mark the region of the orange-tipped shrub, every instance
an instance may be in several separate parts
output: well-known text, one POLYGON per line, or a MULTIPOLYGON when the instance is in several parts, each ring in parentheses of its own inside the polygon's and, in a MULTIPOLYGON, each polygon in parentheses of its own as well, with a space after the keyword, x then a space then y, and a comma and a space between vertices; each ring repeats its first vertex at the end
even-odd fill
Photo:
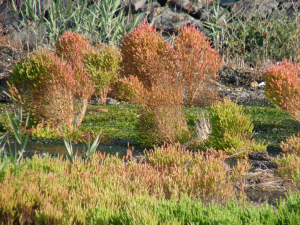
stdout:
POLYGON ((299 79, 300 73, 300 67, 298 63, 294 63, 287 60, 284 60, 283 62, 269 68, 264 78, 266 82, 266 88, 265 86, 266 94, 267 98, 274 104, 286 111, 297 120, 300 121, 300 77, 299 79))
POLYGON ((183 86, 187 90, 188 96, 188 104, 192 104, 194 99, 198 95, 202 85, 210 79, 215 79, 217 70, 221 68, 222 62, 217 51, 212 48, 204 35, 194 26, 186 26, 181 29, 179 34, 175 40, 174 49, 177 51, 179 63, 179 68, 178 66, 180 80, 183 86))
MULTIPOLYGON (((147 89, 137 77, 131 76, 122 80, 123 84, 130 88, 130 92, 134 93, 133 102, 143 105, 142 106, 141 114, 139 118, 139 128, 146 133, 147 140, 149 141, 143 140, 142 144, 146 145, 168 143, 174 143, 180 140, 183 134, 188 134, 187 124, 181 104, 183 96, 181 89, 175 83, 167 82, 160 82, 155 85, 153 85, 147 89)), ((142 134, 141 139, 144 139, 142 134)))
POLYGON ((55 127, 59 127, 66 126, 69 130, 73 130, 73 122, 76 121, 76 128, 80 125, 84 116, 88 102, 94 90, 89 75, 86 74, 84 70, 81 62, 76 60, 76 53, 73 54, 75 58, 72 64, 70 60, 68 63, 61 61, 59 57, 47 51, 41 51, 39 52, 35 52, 32 58, 26 59, 23 63, 16 65, 11 74, 9 84, 11 93, 15 100, 21 103, 23 107, 32 113, 38 121, 36 122, 44 121, 51 124, 55 127), (76 103, 76 99, 81 101, 80 105, 76 103))
POLYGON ((76 52, 82 57, 84 52, 90 48, 91 47, 90 43, 86 40, 85 36, 82 35, 77 32, 73 33, 72 31, 66 31, 58 40, 55 44, 56 50, 55 48, 55 52, 59 57, 63 57, 64 60, 72 60, 74 59, 73 55, 75 51, 76 52))
POLYGON ((77 33, 73 33, 70 31, 63 34, 56 44, 56 49, 55 54, 43 50, 39 52, 35 52, 32 58, 26 60, 22 63, 16 66, 10 76, 10 91, 16 101, 20 101, 23 106, 35 116, 39 120, 36 122, 41 122, 51 123, 54 129, 65 126, 72 131, 74 123, 77 129, 82 121, 90 98, 94 91, 94 86, 91 79, 91 76, 84 67, 83 60, 83 54, 90 48, 90 44, 86 41, 84 36, 77 33))
POLYGON ((140 128, 148 134, 147 137, 152 136, 151 142, 142 144, 164 143, 162 142, 174 143, 180 139, 183 133, 187 132, 187 127, 181 104, 182 103, 183 95, 179 80, 177 78, 177 57, 176 53, 170 44, 164 41, 164 39, 156 33, 155 28, 145 22, 125 36, 120 47, 123 61, 123 74, 125 77, 122 84, 127 84, 127 87, 133 86, 127 90, 134 90, 135 97, 133 101, 137 103, 142 104, 143 108, 140 119, 140 128), (126 76, 134 76, 126 80, 126 76))
POLYGON ((43 51, 39 52, 35 52, 33 57, 24 61, 22 64, 16 66, 10 76, 10 91, 16 98, 18 95, 23 107, 28 110, 36 117, 51 123, 54 125, 65 124, 69 129, 73 129, 72 121, 73 103, 71 100, 73 96, 76 84, 73 67, 69 64, 65 65, 57 56, 47 51, 43 51))
POLYGON ((275 158, 275 163, 276 163, 278 167, 277 171, 277 175, 278 175, 286 179, 292 181, 299 189, 300 181, 300 169, 299 171, 300 165, 300 157, 295 153, 291 153, 293 154, 284 154, 275 158))
POLYGON ((281 142, 280 146, 282 150, 284 153, 293 154, 298 154, 296 155, 300 156, 300 139, 299 135, 294 135, 288 138, 287 138, 285 142, 281 142))
POLYGON ((172 81, 176 76, 176 72, 177 68, 176 63, 176 53, 170 44, 164 41, 163 37, 159 36, 156 31, 155 27, 147 23, 138 25, 140 26, 129 33, 125 35, 121 43, 120 48, 122 56, 123 63, 123 67, 122 75, 127 76, 132 75, 137 77, 143 84, 147 88, 160 82, 165 82, 172 81))

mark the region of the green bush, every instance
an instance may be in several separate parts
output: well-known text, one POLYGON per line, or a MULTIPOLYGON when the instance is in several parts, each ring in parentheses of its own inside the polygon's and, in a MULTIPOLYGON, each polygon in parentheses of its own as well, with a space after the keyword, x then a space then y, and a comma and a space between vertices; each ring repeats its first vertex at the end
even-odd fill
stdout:
POLYGON ((119 73, 121 60, 120 53, 118 49, 112 45, 101 44, 95 47, 97 48, 92 49, 84 54, 84 65, 88 72, 91 74, 93 83, 95 86, 95 94, 100 97, 100 100, 97 96, 99 104, 106 104, 106 100, 108 92, 111 86, 118 81, 118 77, 119 73))
POLYGON ((250 115, 245 115, 243 107, 236 104, 230 101, 230 99, 225 98, 223 103, 221 102, 215 103, 212 107, 212 111, 211 118, 212 128, 210 137, 206 144, 211 148, 224 150, 228 154, 234 154, 240 152, 239 156, 243 156, 253 151, 259 151, 266 150, 266 147, 263 143, 255 142, 255 140, 250 140, 254 133, 253 130, 254 126, 251 120, 250 115))

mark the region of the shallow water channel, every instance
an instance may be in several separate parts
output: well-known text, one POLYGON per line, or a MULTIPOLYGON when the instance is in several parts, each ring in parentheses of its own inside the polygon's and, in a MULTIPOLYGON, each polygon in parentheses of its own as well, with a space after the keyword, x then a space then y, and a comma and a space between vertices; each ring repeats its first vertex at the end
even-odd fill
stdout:
MULTIPOLYGON (((48 153, 51 155, 66 155, 68 154, 66 146, 63 144, 59 144, 57 143, 53 144, 30 142, 28 142, 25 149, 25 152, 24 157, 31 156, 34 154, 41 154, 43 155, 48 153)), ((127 146, 113 145, 103 145, 99 144, 97 148, 97 151, 102 153, 109 154, 115 157, 117 153, 119 158, 123 158, 122 157, 127 155, 128 148, 127 146)), ((87 145, 85 144, 72 144, 73 148, 73 154, 76 155, 81 156, 84 150, 86 151, 87 149, 87 145)), ((142 155, 145 148, 133 148, 133 156, 137 156, 142 155)), ((15 143, 11 143, 11 148, 13 152, 15 148, 15 143)), ((20 148, 17 144, 17 150, 21 149, 20 148)), ((132 147, 130 147, 130 150, 132 150, 132 147)))

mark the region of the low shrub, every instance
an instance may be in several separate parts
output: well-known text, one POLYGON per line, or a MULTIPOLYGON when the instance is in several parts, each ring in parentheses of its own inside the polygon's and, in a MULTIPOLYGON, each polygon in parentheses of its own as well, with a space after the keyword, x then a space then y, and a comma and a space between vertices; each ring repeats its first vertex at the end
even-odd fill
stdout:
POLYGON ((294 135, 288 138, 287 138, 285 142, 281 142, 280 146, 283 152, 283 154, 275 158, 275 163, 276 163, 278 167, 277 172, 278 175, 288 180, 291 180, 295 185, 299 187, 300 183, 300 169, 299 171, 300 165, 300 140, 299 135, 294 135))
POLYGON ((230 99, 225 98, 223 102, 218 102, 213 105, 212 108, 211 120, 212 126, 211 134, 209 140, 205 143, 211 148, 224 150, 226 154, 238 154, 238 156, 244 156, 248 154, 253 151, 261 151, 266 150, 266 145, 263 143, 255 142, 255 140, 250 140, 253 134, 253 130, 254 126, 251 121, 250 115, 245 115, 243 107, 236 104, 230 101, 230 99))
MULTIPOLYGON (((154 201, 190 198, 196 201, 200 199, 206 203, 212 202, 225 203, 235 196, 234 188, 231 182, 230 170, 225 169, 226 165, 224 161, 226 157, 222 152, 216 152, 206 155, 201 152, 191 153, 174 146, 166 146, 148 153, 148 162, 138 163, 132 160, 132 153, 128 153, 127 162, 118 158, 97 153, 91 156, 88 161, 76 156, 72 163, 61 156, 53 158, 49 155, 41 156, 35 155, 18 174, 12 176, 11 164, 7 165, 1 175, 0 190, 6 190, 0 192, 0 223, 12 223, 16 222, 25 223, 30 221, 34 223, 57 223, 62 224, 87 223, 87 215, 92 216, 89 212, 104 206, 117 213, 117 208, 124 207, 132 202, 141 200, 154 201), (193 160, 187 169, 185 161, 193 160), (172 153, 176 154, 175 158, 172 153)), ((22 160, 22 164, 27 160, 22 160)))
POLYGON ((300 156, 300 139, 299 135, 294 135, 288 138, 287 138, 285 142, 281 142, 280 146, 283 152, 287 154, 295 154, 299 156, 300 156))
POLYGON ((92 80, 95 87, 95 93, 99 104, 106 104, 106 98, 111 86, 118 81, 120 66, 121 61, 120 57, 120 53, 118 49, 112 45, 101 44, 90 50, 85 53, 83 58, 84 66, 91 75, 92 80), (98 95, 100 98, 99 100, 98 95))
POLYGON ((284 61, 268 68, 266 75, 263 77, 266 83, 265 89, 268 100, 285 111, 292 116, 298 121, 300 121, 300 106, 299 102, 300 92, 300 81, 299 77, 300 73, 300 67, 298 63, 294 63, 287 60, 284 61))
POLYGON ((277 172, 278 175, 288 180, 291 180, 295 185, 299 187, 300 183, 300 169, 299 171, 300 165, 300 157, 295 153, 291 153, 293 154, 284 154, 275 158, 275 163, 276 163, 278 167, 277 172))
POLYGON ((154 147, 154 149, 145 152, 146 161, 152 165, 153 166, 157 166, 160 170, 167 167, 169 168, 174 167, 188 168, 191 167, 194 158, 193 156, 193 152, 189 151, 185 148, 181 147, 180 144, 176 144, 178 145, 167 145, 160 147, 154 147))

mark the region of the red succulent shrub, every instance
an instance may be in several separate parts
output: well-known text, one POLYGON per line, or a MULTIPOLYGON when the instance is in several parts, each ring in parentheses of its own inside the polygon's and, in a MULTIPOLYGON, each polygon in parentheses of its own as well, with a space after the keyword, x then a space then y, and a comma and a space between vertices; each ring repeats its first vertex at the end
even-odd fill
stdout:
POLYGON ((34 53, 33 57, 26 59, 23 63, 16 65, 11 74, 9 84, 11 93, 15 101, 17 101, 22 104, 22 106, 34 115, 38 121, 36 122, 45 121, 52 124, 55 127, 59 127, 66 126, 69 130, 73 130, 73 124, 75 119, 77 128, 80 124, 85 114, 88 102, 94 90, 90 77, 85 71, 79 57, 74 53, 74 57, 73 64, 71 61, 67 62, 62 61, 58 56, 48 51, 43 50, 34 53), (79 105, 76 100, 81 100, 79 105))
POLYGON ((265 91, 266 91, 266 95, 270 102, 271 102, 286 111, 297 120, 300 121, 300 106, 299 102, 300 98, 300 66, 298 63, 294 63, 287 60, 284 61, 268 68, 265 76, 263 77, 266 82, 265 91))
POLYGON ((140 128, 152 136, 154 143, 175 143, 181 135, 183 130, 188 131, 181 104, 183 97, 182 89, 177 78, 177 57, 176 53, 170 44, 164 41, 163 37, 159 36, 154 27, 147 23, 139 24, 139 27, 126 34, 122 41, 120 48, 123 61, 123 76, 126 77, 132 76, 128 80, 124 79, 123 84, 127 82, 127 90, 131 90, 128 86, 132 86, 135 93, 134 101, 142 105, 143 107, 140 118, 140 128))
POLYGON ((159 82, 163 82, 170 81, 175 78, 176 74, 176 54, 174 50, 170 44, 164 41, 163 37, 159 36, 156 31, 155 27, 147 23, 138 25, 138 27, 125 35, 121 43, 120 48, 122 56, 123 63, 123 67, 122 75, 127 76, 132 75, 137 77, 145 86, 147 88, 159 82))
POLYGON ((221 68, 222 62, 217 51, 214 50, 210 45, 210 43, 202 33, 194 26, 184 26, 175 40, 174 48, 177 52, 179 63, 179 68, 178 66, 180 80, 183 86, 187 91, 188 95, 188 104, 192 104, 193 101, 198 94, 201 90, 201 86, 203 86, 208 79, 215 79, 217 70, 221 68))
POLYGON ((78 52, 79 56, 83 56, 83 53, 91 47, 91 44, 86 40, 85 36, 82 35, 77 32, 73 33, 72 31, 66 31, 63 35, 59 37, 58 41, 55 44, 55 52, 59 57, 63 57, 64 60, 70 60, 74 59, 73 56, 74 52, 78 52))
POLYGON ((47 51, 42 51, 40 52, 35 52, 32 58, 27 59, 23 63, 16 66, 10 75, 10 79, 9 83, 10 87, 10 91, 14 97, 18 99, 24 108, 31 112, 37 119, 39 118, 47 121, 55 125, 61 124, 65 124, 68 128, 72 129, 72 116, 71 114, 73 106, 71 101, 76 82, 74 79, 74 71, 72 67, 69 63, 66 65, 55 55, 47 51))

